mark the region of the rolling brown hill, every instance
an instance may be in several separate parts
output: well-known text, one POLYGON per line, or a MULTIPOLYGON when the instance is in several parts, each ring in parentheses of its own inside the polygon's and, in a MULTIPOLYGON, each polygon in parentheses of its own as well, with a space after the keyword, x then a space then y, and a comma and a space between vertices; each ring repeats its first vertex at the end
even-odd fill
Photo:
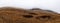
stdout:
POLYGON ((57 13, 53 11, 48 10, 36 9, 29 9, 27 10, 23 9, 19 9, 11 7, 4 7, 0 8, 0 23, 60 23, 60 14, 57 13))

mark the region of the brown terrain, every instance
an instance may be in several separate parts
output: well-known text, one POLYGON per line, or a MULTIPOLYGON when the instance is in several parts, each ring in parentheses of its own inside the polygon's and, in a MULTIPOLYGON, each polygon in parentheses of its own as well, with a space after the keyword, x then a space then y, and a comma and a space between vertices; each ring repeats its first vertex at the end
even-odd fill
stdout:
POLYGON ((23 9, 19 9, 11 7, 4 7, 0 8, 0 23, 60 23, 60 14, 57 13, 49 10, 35 9, 31 9, 27 10, 23 9))

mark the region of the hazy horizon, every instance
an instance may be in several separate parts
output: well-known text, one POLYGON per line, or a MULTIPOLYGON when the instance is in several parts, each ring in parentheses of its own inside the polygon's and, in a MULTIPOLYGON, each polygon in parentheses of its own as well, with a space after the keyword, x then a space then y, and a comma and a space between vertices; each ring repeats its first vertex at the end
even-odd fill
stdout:
POLYGON ((52 10, 56 12, 60 13, 60 1, 59 3, 60 0, 0 0, 0 7, 7 6, 12 6, 17 7, 24 8, 28 9, 36 7, 37 8, 45 9, 52 10))

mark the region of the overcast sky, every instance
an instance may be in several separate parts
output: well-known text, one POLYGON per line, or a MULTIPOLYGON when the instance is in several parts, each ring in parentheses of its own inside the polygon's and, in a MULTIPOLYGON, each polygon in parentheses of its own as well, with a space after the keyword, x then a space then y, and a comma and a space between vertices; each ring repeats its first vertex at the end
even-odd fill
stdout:
POLYGON ((34 7, 38 7, 39 8, 52 10, 60 13, 60 0, 0 0, 0 7, 5 6, 12 6, 24 8, 29 9, 34 7))

